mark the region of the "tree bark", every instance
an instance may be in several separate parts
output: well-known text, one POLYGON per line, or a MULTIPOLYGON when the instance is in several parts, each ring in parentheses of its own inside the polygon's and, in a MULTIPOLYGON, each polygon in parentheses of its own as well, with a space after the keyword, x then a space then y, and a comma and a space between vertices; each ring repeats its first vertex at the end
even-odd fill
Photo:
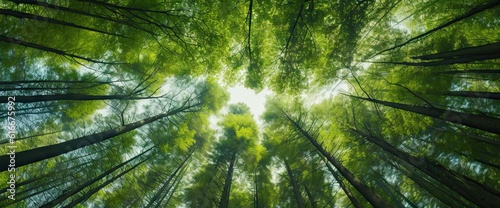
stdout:
POLYGON ((379 195, 373 190, 365 184, 351 172, 346 168, 337 160, 332 156, 305 130, 296 122, 291 118, 283 110, 283 113, 287 120, 291 122, 293 126, 302 133, 318 151, 339 171, 341 175, 359 191, 367 201, 375 207, 392 207, 379 195))
POLYGON ((188 156, 178 165, 174 171, 168 178, 162 186, 149 201, 148 204, 144 207, 150 207, 155 203, 153 202, 157 201, 164 192, 167 187, 171 187, 173 185, 169 186, 169 185, 172 180, 182 168, 183 168, 186 163, 186 161, 190 158, 194 151, 191 151, 188 156))
POLYGON ((123 162, 116 166, 108 170, 78 186, 70 190, 68 190, 64 191, 62 195, 58 196, 57 198, 46 203, 41 206, 43 208, 51 207, 55 206, 60 203, 72 196, 80 192, 86 188, 87 187, 104 178, 109 175, 116 170, 122 167, 139 158, 147 153, 153 149, 153 146, 145 151, 138 155, 124 162, 123 162))
POLYGON ((29 19, 38 21, 47 22, 54 24, 85 30, 114 36, 125 37, 125 36, 118 34, 108 32, 101 30, 96 29, 83 26, 72 23, 59 20, 47 17, 20 12, 12 10, 2 9, 0 9, 0 14, 11 16, 22 19, 29 19))
POLYGON ((438 59, 450 59, 465 58, 475 56, 479 56, 495 54, 500 55, 500 43, 498 42, 479 46, 464 48, 452 51, 436 53, 437 54, 426 55, 414 57, 411 58, 414 59, 427 60, 438 59))
POLYGON ((495 69, 487 70, 474 70, 470 69, 472 70, 460 70, 448 71, 438 72, 441 74, 500 74, 500 70, 493 70, 495 69))
POLYGON ((21 40, 1 35, 0 36, 0 41, 4 42, 23 46, 53 53, 60 55, 83 60, 95 63, 106 64, 125 64, 123 63, 113 62, 109 62, 96 60, 73 54, 68 53, 64 51, 58 49, 52 48, 34 43, 21 40))
MULTIPOLYGON (((150 99, 156 97, 133 97, 129 95, 96 95, 76 94, 59 94, 55 95, 43 95, 21 96, 15 96, 15 103, 28 103, 39 102, 50 101, 71 100, 79 100, 83 101, 98 100, 131 100, 150 99)), ((0 96, 0 103, 8 103, 8 98, 13 96, 0 96)))
POLYGON ((490 9, 494 8, 499 5, 500 5, 500 1, 498 0, 490 0, 490 1, 484 4, 478 6, 470 10, 464 14, 457 17, 426 32, 412 38, 401 44, 396 45, 392 47, 381 51, 372 56, 373 57, 388 51, 396 49, 406 45, 407 44, 414 41, 433 33, 446 27, 460 21, 470 17, 488 9, 490 9))
POLYGON ((289 164, 285 158, 284 162, 287 172, 288 175, 292 184, 293 189, 296 202, 297 202, 297 207, 300 208, 305 208, 305 205, 302 198, 297 181, 294 176, 293 173, 292 169, 291 169, 289 164))
POLYGON ((483 98, 487 99, 500 100, 500 93, 490 92, 485 92, 467 91, 450 91, 446 92, 428 93, 425 94, 435 94, 451 96, 463 97, 474 98, 483 98))
POLYGON ((335 179, 339 184, 342 189, 349 199, 354 207, 357 208, 363 208, 359 202, 348 188, 343 181, 335 171, 328 163, 329 162, 325 162, 325 164, 328 169, 335 179))
POLYGON ((236 152, 234 152, 231 157, 229 166, 225 180, 223 191, 221 197, 219 208, 228 208, 229 206, 230 189, 231 189, 232 180, 234 169, 234 165, 236 161, 236 152))
POLYGON ((404 166, 409 169, 408 170, 404 168, 398 166, 392 163, 392 161, 388 162, 388 164, 400 171, 409 178, 425 190, 431 195, 450 207, 469 207, 472 205, 464 203, 458 196, 454 196, 452 191, 451 193, 447 188, 438 185, 421 176, 417 175, 416 170, 412 169, 411 166, 403 163, 400 164, 404 166))
POLYGON ((86 16, 95 18, 126 25, 141 30, 150 34, 154 34, 153 32, 146 29, 137 25, 130 23, 134 21, 130 21, 132 20, 125 21, 104 16, 79 10, 66 7, 59 6, 54 4, 47 3, 34 0, 8 0, 10 1, 19 4, 24 4, 35 5, 50 9, 67 12, 70 13, 78 14, 86 16))
POLYGON ((151 158, 151 155, 128 169, 119 174, 115 176, 98 186, 87 192, 82 196, 73 201, 64 207, 66 208, 70 208, 75 206, 78 204, 82 203, 100 190, 106 186, 113 182, 117 179, 126 174, 137 167, 151 158))
POLYGON ((437 163, 431 161, 424 157, 419 157, 411 155, 395 147, 383 140, 355 129, 350 130, 354 132, 380 147, 387 152, 408 163, 441 183, 465 198, 481 207, 496 207, 500 199, 500 192, 477 182, 467 177, 452 171, 437 163))
POLYGON ((387 106, 411 112, 432 117, 442 120, 463 125, 482 130, 497 134, 500 134, 500 119, 495 118, 486 116, 482 116, 466 113, 459 112, 455 111, 429 107, 415 106, 404 104, 379 100, 370 98, 365 98, 356 96, 348 95, 348 96, 359 99, 381 104, 387 106))
MULTIPOLYGON (((130 131, 163 118, 180 113, 192 108, 197 105, 189 105, 180 107, 165 113, 154 116, 132 123, 109 130, 85 136, 79 138, 56 144, 23 151, 16 154, 16 168, 61 155, 90 145, 98 143, 130 131)), ((9 155, 2 155, 0 158, 0 172, 6 171, 10 160, 9 155)))

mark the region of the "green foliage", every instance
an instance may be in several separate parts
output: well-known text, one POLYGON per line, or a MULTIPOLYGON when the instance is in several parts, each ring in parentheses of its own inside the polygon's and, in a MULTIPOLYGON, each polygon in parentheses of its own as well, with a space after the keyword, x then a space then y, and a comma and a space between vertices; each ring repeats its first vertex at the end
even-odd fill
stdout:
MULTIPOLYGON (((77 207, 221 207, 225 191, 229 192, 228 207, 364 207, 375 206, 369 198, 376 195, 392 207, 487 207, 500 200, 500 137, 494 127, 500 125, 499 39, 500 35, 499 7, 497 1, 383 0, 321 1, 284 1, 252 0, 248 1, 82 0, 74 1, 8 0, 0 3, 0 105, 1 119, 16 118, 16 153, 76 140, 80 146, 53 157, 44 152, 26 156, 26 160, 40 157, 39 161, 16 167, 16 201, 8 200, 5 182, 0 207, 36 207, 79 189, 55 206, 65 206, 76 200, 84 199, 77 207), (254 120, 254 109, 244 103, 228 104, 230 96, 226 88, 240 84, 256 91, 271 90, 260 122, 254 120), (7 99, 16 96, 15 117, 11 116, 7 99), (123 129, 131 123, 137 124, 126 133, 115 135, 110 130, 123 129), (446 185, 443 179, 457 177, 457 186, 446 185), (104 173, 108 174, 91 184, 81 185, 104 173), (426 172, 423 167, 438 167, 436 173, 426 172), (82 147, 93 140, 104 139, 94 144, 82 147), (140 159, 124 163, 138 154, 140 159), (95 101, 91 96, 108 96, 95 101), (348 86, 336 91, 338 86, 348 86)), ((11 144, 7 137, 0 141, 7 151, 11 144)), ((9 181, 9 172, 0 175, 0 181, 9 181)), ((1 135, 8 135, 9 128, 0 128, 1 135)))

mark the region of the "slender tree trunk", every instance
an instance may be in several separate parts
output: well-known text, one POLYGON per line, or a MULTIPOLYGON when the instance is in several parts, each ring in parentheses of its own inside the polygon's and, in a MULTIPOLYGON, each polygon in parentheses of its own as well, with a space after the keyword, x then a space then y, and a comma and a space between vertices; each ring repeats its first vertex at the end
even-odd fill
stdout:
POLYGON ((96 193, 103 188, 113 182, 117 179, 126 174, 151 158, 151 156, 148 156, 148 157, 141 161, 136 164, 128 169, 119 174, 115 176, 98 186, 88 191, 83 195, 70 203, 67 205, 63 207, 67 208, 70 208, 75 206, 78 204, 82 203, 92 196, 92 195, 96 193))
MULTIPOLYGON (((50 176, 54 176, 55 173, 46 173, 48 174, 43 174, 43 175, 32 178, 16 183, 16 187, 19 187, 27 185, 40 180, 46 178, 50 176)), ((72 175, 73 172, 65 172, 68 171, 82 167, 87 165, 91 163, 91 161, 89 161, 84 163, 65 169, 64 168, 64 173, 69 174, 67 175, 72 175)), ((2 189, 1 188, 0 193, 6 193, 9 188, 10 187, 6 187, 2 189)), ((4 200, 2 199, 4 198, 0 199, 0 200, 4 200)))
POLYGON ((458 130, 456 131, 449 130, 431 126, 430 128, 431 128, 434 130, 446 133, 453 134, 465 137, 470 138, 477 141, 492 145, 500 146, 500 141, 498 140, 492 139, 490 138, 477 135, 464 133, 460 133, 458 130))
POLYGON ((372 56, 373 57, 388 51, 396 49, 406 45, 407 44, 414 41, 433 33, 446 27, 460 21, 475 15, 483 11, 494 8, 499 5, 500 5, 500 1, 498 0, 490 0, 490 1, 484 4, 478 6, 470 10, 464 14, 457 17, 426 32, 412 38, 401 44, 396 45, 392 47, 381 51, 372 56))
MULTIPOLYGON (((29 136, 23 137, 16 139, 14 140, 17 142, 23 140, 32 138, 37 137, 49 135, 59 133, 63 131, 57 131, 55 132, 43 133, 41 134, 29 136)), ((0 141, 0 144, 4 144, 9 143, 9 140, 3 140, 5 141, 0 141)))
POLYGON ((463 58, 475 56, 480 56, 494 54, 500 55, 500 43, 497 42, 479 46, 464 48, 452 51, 436 53, 437 54, 426 55, 414 57, 411 58, 413 59, 427 60, 438 59, 450 59, 463 58))
MULTIPOLYGON (((41 190, 37 191, 34 191, 27 195, 25 196, 19 197, 19 194, 22 194, 20 193, 16 193, 17 198, 16 196, 15 200, 8 200, 9 203, 5 204, 7 205, 11 205, 15 204, 19 202, 23 202, 26 199, 30 198, 39 194, 44 193, 62 184, 68 182, 66 181, 60 181, 56 183, 50 183, 50 186, 41 190)), ((22 191, 22 193, 29 192, 27 190, 26 191, 22 191)), ((19 206, 17 207, 21 207, 23 206, 19 206)))
POLYGON ((294 176, 293 173, 293 172, 289 164, 285 158, 284 162, 287 172, 288 175, 292 184, 293 189, 296 202, 297 202, 297 207, 300 208, 305 208, 305 205, 302 198, 297 181, 294 176))
POLYGON ((451 59, 446 59, 437 61, 425 62, 388 62, 384 61, 378 62, 371 62, 374 63, 393 64, 397 65, 416 66, 437 66, 448 65, 457 64, 468 63, 474 61, 479 61, 491 59, 495 59, 500 58, 500 53, 496 54, 489 54, 463 57, 451 59))
POLYGON ((447 91, 449 92, 445 92, 427 93, 424 94, 434 94, 452 96, 462 97, 473 98, 483 98, 496 100, 500 100, 500 93, 490 92, 485 92, 467 91, 447 91))
MULTIPOLYGON (((60 94, 56 95, 44 95, 22 96, 15 96, 15 103, 28 103, 39 102, 50 101, 71 100, 80 100, 84 101, 97 100, 131 100, 150 99, 156 97, 133 97, 129 95, 95 95, 75 94, 60 94)), ((8 96, 0 96, 0 103, 8 103, 8 96)))
POLYGON ((220 205, 219 208, 228 208, 229 206, 230 189, 231 189, 232 180, 234 169, 234 165, 236 161, 236 152, 233 152, 230 161, 230 163, 225 180, 223 191, 221 197, 220 205))
POLYGON ((454 123, 460 124, 474 128, 479 129, 497 134, 500 134, 500 119, 495 118, 486 116, 482 116, 449 110, 442 109, 429 107, 415 106, 410 105, 378 100, 376 99, 359 97, 357 96, 348 95, 348 96, 363 100, 366 100, 372 102, 399 109, 415 113, 432 117, 442 120, 448 121, 454 123))
POLYGON ((460 70, 448 71, 438 72, 441 74, 500 74, 500 70, 493 70, 495 69, 487 70, 474 70, 470 69, 472 70, 460 70))
MULTIPOLYGON (((177 174, 177 177, 175 177, 173 188, 171 185, 167 190, 166 193, 170 192, 171 188, 172 190, 172 192, 169 196, 167 200, 164 205, 166 207, 168 207, 168 205, 173 196, 173 195, 177 189, 181 181, 182 175, 184 175, 185 172, 187 168, 186 166, 181 170, 180 174, 177 174)), ((164 197, 163 197, 157 205, 156 207, 160 207, 161 203, 162 202, 164 197)))
POLYGON ((311 143, 323 156, 327 158, 327 159, 340 173, 345 178, 360 192, 367 201, 375 207, 392 207, 379 195, 373 190, 365 184, 351 172, 346 168, 337 160, 332 156, 305 130, 296 122, 291 118, 284 111, 283 113, 287 120, 289 120, 296 129, 300 131, 302 135, 308 139, 311 143))
POLYGON ((342 189, 349 199, 354 207, 357 208, 363 208, 361 205, 350 190, 348 188, 343 181, 335 171, 326 160, 325 163, 325 164, 328 169, 335 179, 339 184, 342 189))
POLYGON ((89 186, 104 178, 109 175, 116 170, 122 167, 139 158, 147 153, 153 149, 153 147, 152 147, 147 150, 136 156, 116 166, 102 173, 96 177, 95 177, 76 187, 69 190, 64 191, 62 195, 61 195, 55 199, 48 202, 41 206, 43 208, 52 207, 64 201, 70 197, 80 192, 89 186))
POLYGON ((90 3, 98 5, 103 6, 112 10, 116 10, 118 9, 128 11, 130 12, 133 11, 147 12, 164 14, 166 15, 170 15, 171 10, 164 10, 166 11, 159 10, 155 10, 139 8, 122 6, 117 5, 109 3, 103 1, 89 0, 78 0, 76 1, 90 3))
POLYGON ((432 182, 421 176, 417 175, 416 170, 412 169, 410 165, 402 163, 400 164, 407 167, 405 168, 409 168, 408 170, 404 168, 398 166, 392 163, 392 161, 388 161, 388 164, 400 171, 409 178, 425 190, 433 197, 437 198, 437 199, 450 207, 470 207, 471 205, 463 202, 458 196, 454 196, 452 191, 436 184, 432 182))
POLYGON ((79 80, 74 81, 54 80, 25 80, 21 81, 0 81, 0 85, 15 85, 26 84, 51 83, 55 83, 74 84, 96 84, 100 85, 105 84, 111 84, 114 82, 110 81, 77 81, 79 80))
MULTIPOLYGON (((61 155, 65 153, 80 149, 81 148, 107 140, 114 137, 130 131, 163 118, 180 113, 192 108, 197 105, 191 105, 189 106, 183 106, 165 113, 154 116, 132 123, 109 130, 85 136, 79 138, 56 144, 37 148, 16 153, 15 157, 16 161, 15 162, 16 168, 29 164, 61 155)), ((0 172, 6 171, 10 162, 10 158, 9 155, 2 155, 0 158, 0 172)))
POLYGON ((441 183, 470 201, 481 207, 496 207, 498 201, 500 203, 500 192, 477 182, 467 177, 454 172, 437 163, 435 163, 423 157, 419 157, 411 155, 395 147, 383 140, 367 134, 355 129, 350 130, 354 132, 380 147, 387 152, 408 163, 441 183))
POLYGON ((2 9, 0 9, 0 14, 11 16, 22 19, 28 19, 50 23, 64 26, 69 27, 85 30, 114 36, 125 37, 125 36, 118 34, 116 34, 97 29, 83 26, 72 23, 59 20, 47 17, 20 12, 12 10, 2 9))
POLYGON ((123 63, 113 62, 109 62, 96 60, 73 54, 68 53, 65 51, 60 50, 53 48, 48 47, 34 43, 29 42, 9 37, 1 35, 0 36, 0 41, 4 42, 23 46, 49 52, 54 53, 60 55, 83 60, 95 63, 108 64, 125 64, 123 63))
POLYGON ((153 32, 145 29, 137 25, 135 25, 131 23, 133 21, 126 21, 115 19, 108 17, 96 14, 83 11, 70 8, 66 7, 59 6, 54 4, 47 3, 34 0, 8 0, 10 1, 19 4, 24 4, 35 5, 54 10, 83 15, 86 16, 104 20, 117 23, 122 24, 133 27, 140 30, 144 31, 148 33, 153 34, 153 32))
POLYGON ((378 179, 374 182, 379 185, 378 186, 382 187, 385 191, 391 198, 393 202, 394 203, 398 205, 398 207, 404 208, 403 202, 401 199, 408 203, 411 207, 416 208, 418 207, 412 203, 408 198, 401 193, 391 184, 385 179, 383 175, 376 170, 372 168, 372 172, 375 174, 378 179))
POLYGON ((190 158, 194 151, 193 151, 189 153, 189 154, 177 167, 174 171, 168 178, 164 183, 162 186, 156 193, 149 201, 147 205, 144 207, 151 207, 160 197, 164 192, 167 187, 171 187, 170 183, 172 180, 177 174, 184 166, 185 165, 187 160, 190 158))
POLYGON ((314 194, 313 196, 309 189, 307 185, 303 185, 307 195, 312 208, 316 208, 317 206, 316 207, 316 202, 314 198, 314 194))

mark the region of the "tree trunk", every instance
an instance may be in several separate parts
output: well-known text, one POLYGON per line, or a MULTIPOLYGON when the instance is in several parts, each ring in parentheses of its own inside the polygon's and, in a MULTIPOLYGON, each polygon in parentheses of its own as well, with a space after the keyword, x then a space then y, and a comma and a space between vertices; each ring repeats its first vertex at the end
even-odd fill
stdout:
POLYGON ((189 153, 189 154, 177 167, 174 171, 168 178, 162 186, 156 193, 149 201, 147 205, 144 207, 151 207, 155 201, 157 201, 163 193, 167 187, 171 187, 169 185, 171 181, 184 166, 187 160, 190 158, 194 151, 193 151, 189 153))
POLYGON ((500 141, 486 137, 481 136, 472 134, 464 133, 459 132, 459 130, 454 131, 440 128, 431 126, 430 128, 431 128, 434 130, 446 133, 453 134, 465 137, 470 138, 477 141, 492 145, 500 146, 500 141))
POLYGON ((46 203, 41 206, 43 208, 51 207, 55 206, 60 203, 72 196, 80 192, 89 186, 104 178, 109 175, 116 170, 126 165, 140 157, 144 155, 153 149, 153 146, 145 151, 138 155, 108 170, 78 186, 70 190, 67 190, 63 192, 63 194, 58 197, 57 198, 46 203))
POLYGON ((409 178, 425 190, 431 195, 450 207, 469 207, 472 205, 464 203, 457 194, 456 197, 453 192, 451 192, 446 188, 438 185, 421 176, 417 175, 417 172, 409 165, 402 163, 400 164, 404 166, 409 169, 408 170, 404 168, 398 166, 392 163, 392 161, 387 161, 389 165, 400 171, 409 178))
MULTIPOLYGON (((43 133, 41 134, 29 136, 23 137, 16 139, 14 140, 17 142, 23 140, 32 138, 37 137, 48 135, 54 134, 62 132, 63 131, 57 131, 55 132, 43 133)), ((5 141, 0 141, 0 145, 3 144, 9 143, 11 141, 7 140, 3 140, 5 141)))
POLYGON ((409 199, 397 190, 396 189, 393 185, 388 182, 380 172, 373 168, 372 167, 372 172, 375 174, 378 179, 374 182, 384 189, 387 195, 389 195, 393 202, 393 203, 397 204, 398 207, 405 208, 405 205, 403 205, 403 200, 408 203, 411 207, 416 208, 418 207, 412 203, 409 199))
POLYGON ((114 82, 110 81, 80 81, 76 80, 74 81, 54 80, 25 80, 21 81, 0 81, 0 85, 16 85, 25 84, 44 83, 55 83, 74 84, 100 84, 98 85, 107 84, 111 84, 114 82))
MULTIPOLYGON (((165 113, 154 116, 132 123, 109 130, 85 136, 75 139, 56 144, 23 151, 16 154, 16 168, 54 157, 94 144, 99 143, 106 140, 130 131, 163 118, 164 118, 187 110, 197 105, 192 105, 188 106, 183 106, 165 113)), ((10 160, 9 155, 2 155, 0 158, 0 172, 6 171, 10 160)))
POLYGON ((451 96, 463 97, 474 98, 483 98, 487 99, 500 100, 500 93, 490 92, 485 92, 467 91, 450 91, 446 92, 444 92, 428 93, 425 94, 435 94, 451 96))
POLYGON ((339 184, 342 189, 349 199, 354 207, 357 208, 363 208, 361 205, 350 190, 348 188, 343 181, 331 166, 325 160, 325 164, 328 169, 335 179, 339 184))
POLYGON ((88 58, 73 54, 68 53, 65 51, 60 50, 53 48, 48 47, 34 43, 29 42, 9 37, 1 35, 0 36, 0 41, 4 42, 23 46, 49 52, 68 57, 80 59, 91 62, 95 63, 108 64, 123 64, 125 63, 111 62, 101 61, 88 58))
MULTIPOLYGON (((131 100, 150 99, 155 97, 133 97, 129 95, 95 95, 75 94, 60 94, 56 95, 44 95, 22 96, 15 96, 15 103, 27 103, 40 102, 49 101, 70 100, 80 100, 84 101, 97 100, 131 100)), ((0 96, 0 103, 8 103, 8 96, 0 96)))
POLYGON ((355 129, 350 130, 354 132, 380 147, 387 152, 408 163, 433 178, 470 201, 481 207, 496 207, 498 202, 500 201, 500 192, 497 191, 475 181, 467 177, 454 172, 437 163, 435 163, 423 157, 414 156, 402 151, 383 140, 367 134, 355 129))
POLYGON ((460 70, 448 71, 438 72, 441 74, 500 74, 500 70, 492 70, 494 69, 488 70, 476 70, 470 69, 472 70, 460 70))
POLYGON ((228 208, 229 206, 230 189, 231 189, 232 180, 234 169, 234 165, 236 161, 236 152, 233 152, 230 161, 230 163, 225 180, 223 191, 221 197, 219 208, 228 208))
POLYGON ((293 173, 292 169, 291 169, 289 164, 287 161, 287 159, 285 159, 284 162, 287 172, 288 175, 292 184, 293 189, 296 202, 297 202, 297 207, 300 208, 305 208, 305 205, 302 198, 297 181, 294 176, 293 173))
POLYGON ((454 123, 460 124, 474 128, 486 131, 497 134, 500 134, 500 119, 495 118, 486 116, 482 116, 449 110, 446 110, 437 108, 416 106, 385 101, 369 98, 365 98, 356 96, 348 95, 348 96, 364 100, 403 110, 415 113, 432 117, 442 120, 448 121, 454 123))
MULTIPOLYGON (((184 175, 185 172, 187 168, 186 165, 181 171, 179 175, 178 173, 176 178, 175 178, 173 187, 172 186, 168 188, 166 192, 168 193, 171 189, 172 188, 173 188, 172 193, 169 196, 164 206, 167 207, 169 206, 167 206, 172 198, 173 195, 177 189, 181 181, 181 176, 184 175)), ((161 205, 161 201, 163 201, 164 196, 157 205, 156 207, 159 207, 161 205)))
POLYGON ((151 155, 143 160, 126 170, 110 179, 98 186, 88 191, 82 196, 73 201, 64 207, 66 208, 70 208, 75 206, 78 204, 82 203, 100 190, 106 186, 113 182, 117 179, 126 174, 137 167, 151 158, 151 155))
POLYGON ((86 30, 99 33, 115 36, 124 37, 123 35, 117 34, 112 33, 101 30, 96 29, 83 26, 72 23, 59 20, 47 17, 20 12, 12 10, 2 9, 0 9, 0 14, 11 16, 22 19, 29 19, 37 21, 47 22, 50 23, 64 26, 69 27, 86 30))
POLYGON ((464 48, 452 51, 436 53, 437 54, 426 55, 414 57, 411 58, 413 59, 427 60, 438 59, 450 59, 463 58, 475 56, 478 56, 494 54, 500 55, 500 43, 492 43, 488 44, 479 46, 464 48))
POLYGON ((488 9, 491 9, 499 5, 500 5, 500 1, 498 0, 490 0, 490 1, 484 4, 478 6, 470 10, 464 14, 457 17, 426 32, 412 38, 403 43, 381 51, 372 56, 373 57, 383 53, 387 51, 393 50, 401 47, 404 46, 409 43, 419 39, 435 32, 455 23, 470 17, 488 9))
MULTIPOLYGON (((50 176, 54 176, 55 173, 48 173, 40 176, 35 177, 22 181, 21 181, 17 183, 16 181, 16 187, 20 187, 37 181, 48 177, 50 176)), ((79 168, 86 165, 91 163, 91 161, 90 161, 83 163, 69 168, 65 168, 64 171, 65 174, 72 175, 73 172, 65 172, 67 171, 79 168)), ((0 193, 4 193, 7 192, 10 187, 6 187, 0 190, 0 193)), ((4 200, 2 199, 4 198, 0 199, 0 200, 4 200)))
POLYGON ((498 54, 489 54, 463 57, 451 59, 446 59, 437 61, 425 62, 388 62, 384 61, 378 62, 371 62, 374 63, 393 64, 397 65, 416 66, 435 66, 450 65, 455 64, 468 63, 474 61, 479 61, 491 59, 495 59, 500 58, 500 53, 496 53, 498 54))
POLYGON ((323 156, 327 158, 327 159, 340 173, 345 178, 360 192, 367 201, 375 207, 392 207, 379 195, 373 190, 365 184, 351 172, 346 168, 337 160, 332 156, 306 131, 297 123, 284 112, 283 111, 284 116, 291 122, 296 129, 300 131, 323 156))
POLYGON ((307 185, 303 184, 305 185, 303 185, 307 195, 312 208, 316 208, 317 206, 316 207, 316 202, 314 198, 314 194, 313 196, 309 189, 307 185))
POLYGON ((70 13, 78 14, 86 16, 104 20, 121 24, 129 26, 143 31, 152 35, 154 35, 154 32, 146 29, 142 27, 137 24, 131 24, 134 22, 131 20, 125 21, 95 14, 75 9, 60 6, 44 2, 42 2, 34 0, 8 0, 10 1, 19 4, 26 4, 35 5, 43 7, 60 11, 64 11, 70 13))

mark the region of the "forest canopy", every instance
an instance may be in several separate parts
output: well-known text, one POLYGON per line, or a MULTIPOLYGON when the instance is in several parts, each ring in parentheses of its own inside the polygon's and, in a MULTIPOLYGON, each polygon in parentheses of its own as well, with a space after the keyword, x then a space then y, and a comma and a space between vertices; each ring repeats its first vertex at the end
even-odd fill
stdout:
POLYGON ((0 4, 0 116, 4 124, 0 130, 2 151, 0 155, 1 207, 284 207, 315 208, 328 207, 499 207, 500 194, 500 0, 349 0, 247 1, 166 0, 4 0, 0 4), (252 89, 257 93, 268 90, 263 115, 256 114, 248 97, 247 102, 233 103, 228 89, 236 86, 252 89))

